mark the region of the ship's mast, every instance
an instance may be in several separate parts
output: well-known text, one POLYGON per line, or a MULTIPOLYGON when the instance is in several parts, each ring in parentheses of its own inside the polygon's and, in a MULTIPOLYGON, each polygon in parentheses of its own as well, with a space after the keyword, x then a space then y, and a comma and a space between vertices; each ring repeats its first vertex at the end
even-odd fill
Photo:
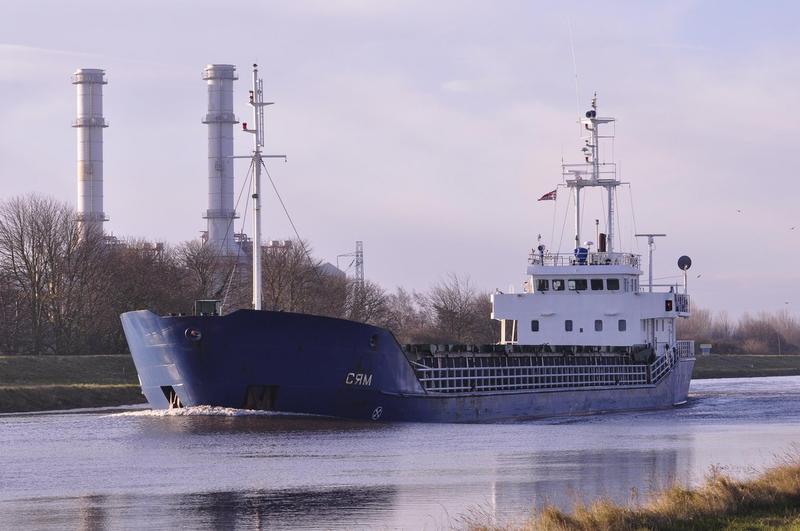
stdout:
POLYGON ((263 82, 258 77, 257 65, 253 64, 253 85, 249 101, 253 109, 253 121, 255 126, 254 135, 254 143, 252 163, 254 167, 254 177, 252 182, 253 216, 253 260, 252 264, 253 274, 253 309, 260 310, 262 306, 261 247, 261 218, 260 185, 262 158, 261 149, 264 145, 263 134, 263 107, 267 104, 263 103, 263 82))
POLYGON ((251 190, 253 202, 253 234, 252 251, 253 261, 252 265, 253 281, 253 309, 258 310, 262 309, 262 276, 261 269, 262 263, 261 256, 262 252, 261 243, 261 203, 260 188, 261 174, 264 158, 281 158, 286 159, 286 155, 265 155, 261 152, 264 145, 264 107, 273 103, 263 101, 263 80, 258 77, 258 69, 257 64, 253 64, 252 89, 249 94, 249 103, 253 109, 253 123, 255 127, 249 128, 245 122, 242 128, 247 132, 254 134, 254 144, 251 162, 254 172, 251 190))
POLYGON ((589 132, 590 136, 584 140, 585 144, 582 150, 585 160, 584 164, 562 164, 562 175, 567 178, 566 183, 569 188, 574 188, 576 205, 575 222, 575 245, 576 249, 582 246, 581 241, 581 190, 586 187, 604 187, 607 192, 607 225, 606 252, 613 252, 613 244, 615 239, 614 226, 614 189, 621 184, 616 175, 616 166, 614 162, 602 162, 600 155, 600 142, 605 139, 613 139, 614 135, 604 135, 600 133, 600 126, 615 122, 615 118, 597 117, 597 98, 596 93, 592 100, 591 109, 585 113, 585 118, 582 122, 585 130, 589 132))

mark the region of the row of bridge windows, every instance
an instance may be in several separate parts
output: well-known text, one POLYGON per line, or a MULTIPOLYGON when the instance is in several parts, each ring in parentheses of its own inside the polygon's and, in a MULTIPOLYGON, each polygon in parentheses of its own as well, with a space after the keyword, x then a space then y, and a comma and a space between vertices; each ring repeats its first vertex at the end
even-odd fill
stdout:
MULTIPOLYGON (((619 278, 593 278, 589 279, 583 278, 577 279, 536 279, 536 291, 562 291, 566 290, 573 291, 584 291, 588 290, 597 291, 605 290, 610 291, 619 291, 621 283, 619 278)), ((638 281, 625 278, 625 291, 638 289, 638 281)))
MULTIPOLYGON (((594 330, 598 332, 603 331, 604 322, 601 318, 594 321, 594 330)), ((573 320, 564 320, 564 330, 571 333, 574 329, 573 320)), ((623 332, 627 330, 627 324, 625 319, 619 319, 617 323, 618 327, 618 331, 623 332)), ((540 330, 540 324, 539 320, 531 320, 531 332, 537 332, 540 330)), ((580 332, 583 332, 583 328, 579 328, 580 332)))

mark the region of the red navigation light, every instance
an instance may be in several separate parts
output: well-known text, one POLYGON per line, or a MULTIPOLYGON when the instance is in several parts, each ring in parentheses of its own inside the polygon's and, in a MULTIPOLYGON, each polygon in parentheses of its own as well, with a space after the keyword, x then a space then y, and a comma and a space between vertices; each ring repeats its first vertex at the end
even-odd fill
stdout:
POLYGON ((243 122, 242 124, 243 130, 247 130, 247 122, 243 122))

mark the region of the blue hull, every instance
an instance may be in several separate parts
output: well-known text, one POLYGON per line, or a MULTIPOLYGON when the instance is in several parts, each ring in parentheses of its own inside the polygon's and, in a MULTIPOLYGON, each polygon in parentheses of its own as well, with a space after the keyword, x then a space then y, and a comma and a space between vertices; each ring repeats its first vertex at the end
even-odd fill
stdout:
POLYGON ((623 388, 611 386, 606 388, 448 393, 426 392, 403 351, 389 331, 378 327, 339 319, 282 312, 240 310, 228 315, 210 317, 194 316, 162 317, 145 310, 122 314, 122 323, 139 376, 143 392, 151 406, 158 409, 169 408, 171 397, 177 397, 184 406, 206 405, 237 408, 249 408, 387 421, 444 422, 487 422, 618 411, 666 408, 686 402, 694 359, 681 359, 658 384, 623 388))

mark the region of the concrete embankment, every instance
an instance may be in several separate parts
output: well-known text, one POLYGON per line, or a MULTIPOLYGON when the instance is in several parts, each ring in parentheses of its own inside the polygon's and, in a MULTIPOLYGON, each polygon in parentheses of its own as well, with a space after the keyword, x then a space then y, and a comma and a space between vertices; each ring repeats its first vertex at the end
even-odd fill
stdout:
POLYGON ((145 399, 141 394, 134 365, 130 355, 80 356, 0 356, 0 413, 21 412, 92 407, 104 407, 142 403, 145 399))

